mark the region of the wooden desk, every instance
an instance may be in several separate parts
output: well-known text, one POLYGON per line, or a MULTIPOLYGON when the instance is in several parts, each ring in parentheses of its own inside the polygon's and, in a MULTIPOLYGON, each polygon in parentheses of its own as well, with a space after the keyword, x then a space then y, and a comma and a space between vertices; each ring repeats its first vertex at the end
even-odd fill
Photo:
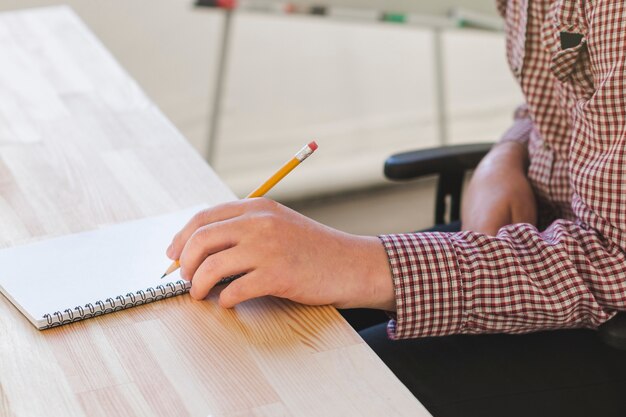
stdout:
MULTIPOLYGON (((41 332, 35 329, 8 300, 0 296, 0 417, 69 416, 419 416, 428 414, 332 307, 311 308, 272 298, 251 301, 228 311, 217 307, 215 294, 198 303, 186 295, 41 332)), ((0 245, 6 247, 178 209, 203 202, 214 203, 234 198, 228 189, 118 65, 71 11, 63 7, 0 14, 0 245)))

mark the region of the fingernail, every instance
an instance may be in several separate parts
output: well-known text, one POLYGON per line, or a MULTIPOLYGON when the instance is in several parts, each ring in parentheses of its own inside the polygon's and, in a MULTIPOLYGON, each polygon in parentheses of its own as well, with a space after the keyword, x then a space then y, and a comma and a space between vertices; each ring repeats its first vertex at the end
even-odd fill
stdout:
POLYGON ((192 286, 189 293, 192 298, 196 300, 200 300, 201 298, 200 299, 199 295, 195 289, 196 288, 192 286))
POLYGON ((173 252, 172 254, 173 248, 173 243, 171 243, 168 247, 166 251, 166 253, 168 257, 172 258, 173 252))
POLYGON ((180 277, 184 280, 189 281, 191 280, 187 278, 187 274, 185 270, 181 267, 180 270, 180 277))

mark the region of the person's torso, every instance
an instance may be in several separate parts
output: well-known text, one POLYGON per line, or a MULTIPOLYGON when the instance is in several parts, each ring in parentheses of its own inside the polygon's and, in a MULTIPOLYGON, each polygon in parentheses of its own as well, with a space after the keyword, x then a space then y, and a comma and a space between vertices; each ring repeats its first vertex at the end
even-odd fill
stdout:
MULTIPOLYGON (((594 67, 589 52, 601 29, 588 26, 594 2, 587 0, 499 0, 498 5, 506 20, 507 54, 508 62, 524 93, 534 127, 529 143, 530 166, 528 175, 536 193, 540 207, 540 216, 550 221, 557 217, 573 220, 577 219, 594 228, 603 229, 604 234, 614 234, 614 238, 624 247, 622 230, 626 230, 626 193, 619 192, 626 184, 624 176, 614 174, 621 172, 618 168, 625 160, 621 147, 621 135, 611 135, 611 121, 607 120, 607 129, 600 131, 589 123, 590 102, 597 99, 599 78, 593 74, 594 67), (579 116, 586 111, 585 118, 579 116)), ((603 102, 592 103, 595 109, 611 108, 611 102, 605 97, 603 102)), ((626 8, 623 4, 610 11, 604 9, 596 12, 615 13, 616 19, 626 8)))

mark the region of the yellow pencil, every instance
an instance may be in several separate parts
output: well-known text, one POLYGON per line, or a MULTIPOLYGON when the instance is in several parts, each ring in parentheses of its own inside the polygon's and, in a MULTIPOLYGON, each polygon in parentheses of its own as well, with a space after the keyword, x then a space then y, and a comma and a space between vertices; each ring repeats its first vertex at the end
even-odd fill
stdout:
MULTIPOLYGON (((275 173, 257 188, 249 194, 246 198, 251 198, 260 197, 264 195, 297 166, 313 153, 318 147, 315 141, 313 141, 306 145, 291 159, 287 162, 275 173)), ((165 277, 180 267, 180 263, 177 259, 170 266, 162 276, 161 279, 165 277)))

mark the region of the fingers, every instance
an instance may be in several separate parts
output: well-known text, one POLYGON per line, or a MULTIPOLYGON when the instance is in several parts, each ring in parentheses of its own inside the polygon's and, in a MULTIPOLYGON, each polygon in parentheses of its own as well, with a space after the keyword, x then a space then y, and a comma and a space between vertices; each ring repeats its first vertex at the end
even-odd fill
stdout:
POLYGON ((179 232, 175 235, 171 244, 167 250, 167 256, 171 259, 176 260, 180 258, 181 253, 190 237, 201 227, 213 223, 233 218, 239 216, 245 212, 246 208, 244 201, 238 200, 203 210, 195 214, 179 232))
POLYGON ((246 224, 237 218, 203 226, 194 231, 190 238, 186 242, 182 251, 179 256, 179 261, 181 268, 180 274, 183 279, 192 280, 198 268, 208 256, 223 251, 236 245, 242 230, 246 224))
POLYGON ((259 248, 265 247, 268 231, 275 232, 276 217, 280 217, 280 205, 274 201, 261 198, 255 198, 224 204, 211 209, 204 210, 196 214, 175 237, 167 252, 170 258, 179 260, 181 268, 181 277, 192 281, 191 296, 196 299, 204 299, 213 287, 221 278, 244 273, 246 277, 229 285, 230 290, 226 292, 227 305, 231 306, 244 300, 268 294, 266 287, 258 285, 258 280, 250 281, 253 285, 243 287, 238 281, 249 282, 249 276, 256 276, 254 271, 262 261, 257 255, 259 248), (252 252, 249 248, 256 248, 252 252))
POLYGON ((193 276, 192 285, 190 290, 190 294, 193 298, 198 300, 203 299, 207 296, 209 292, 222 278, 248 272, 252 270, 251 262, 242 254, 240 249, 235 247, 213 254, 206 258, 198 268, 193 276))
POLYGON ((240 303, 250 299, 268 295, 271 293, 269 283, 266 282, 258 271, 253 271, 230 283, 220 294, 219 303, 221 307, 227 308, 231 308, 240 303))

